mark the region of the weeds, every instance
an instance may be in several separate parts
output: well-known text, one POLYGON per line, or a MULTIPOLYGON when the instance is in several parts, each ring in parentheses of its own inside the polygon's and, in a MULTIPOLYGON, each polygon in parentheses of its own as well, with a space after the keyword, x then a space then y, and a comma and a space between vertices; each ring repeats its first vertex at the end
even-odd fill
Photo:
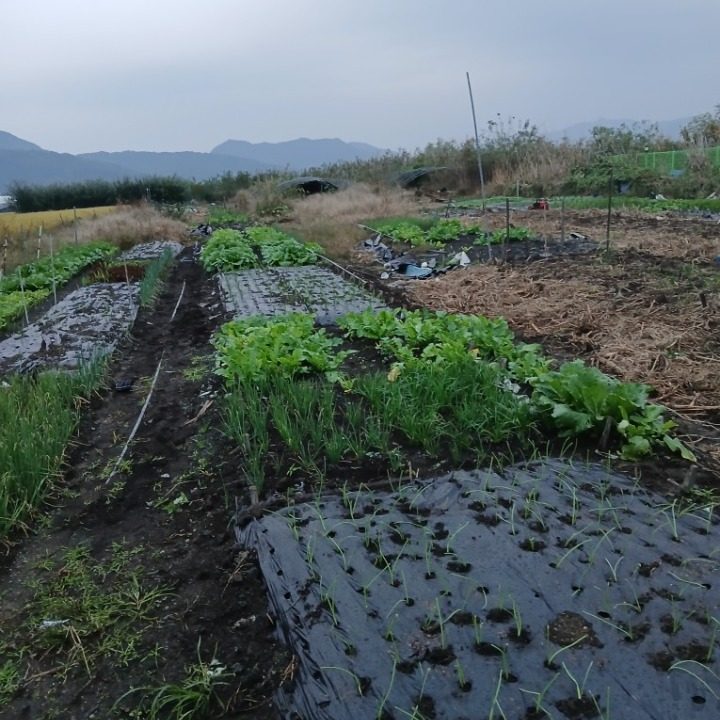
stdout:
POLYGON ((139 693, 143 695, 135 712, 142 712, 144 720, 191 720, 208 716, 209 711, 214 710, 219 713, 224 713, 223 704, 217 692, 220 687, 228 684, 231 674, 217 659, 213 658, 209 663, 202 660, 200 656, 200 646, 198 642, 198 662, 186 668, 185 678, 176 683, 169 683, 156 688, 152 687, 135 688, 126 693, 115 703, 114 708, 119 707, 125 699, 139 693))

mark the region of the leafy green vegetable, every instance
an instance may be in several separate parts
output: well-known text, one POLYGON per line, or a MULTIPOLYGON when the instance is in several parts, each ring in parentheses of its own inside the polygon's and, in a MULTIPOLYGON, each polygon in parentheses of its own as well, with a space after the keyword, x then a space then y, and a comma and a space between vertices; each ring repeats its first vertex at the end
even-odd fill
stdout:
POLYGON ((56 286, 63 284, 87 266, 95 262, 110 257, 118 252, 117 247, 105 242, 97 242, 84 245, 66 246, 52 256, 48 255, 36 261, 18 267, 10 274, 0 279, 0 294, 13 292, 21 289, 20 275, 22 280, 25 290, 35 290, 52 288, 54 282, 56 286))
POLYGON ((513 227, 515 226, 509 228, 509 234, 507 228, 501 228, 494 231, 491 235, 489 240, 490 244, 501 244, 509 239, 509 242, 526 240, 531 237, 531 232, 528 228, 522 227, 513 227))
POLYGON ((201 262, 208 271, 230 271, 261 266, 257 250, 265 266, 292 266, 313 264, 317 262, 318 255, 323 249, 315 243, 304 244, 283 232, 267 226, 252 226, 241 231, 225 229, 215 231, 201 252, 201 262))
POLYGON ((212 340, 217 352, 216 374, 228 380, 236 379, 257 381, 272 376, 292 377, 310 373, 324 373, 328 379, 338 379, 338 369, 350 352, 336 352, 335 348, 342 343, 341 339, 329 337, 323 329, 315 329, 313 315, 297 313, 275 318, 256 317, 232 321, 223 325, 212 340))
POLYGON ((686 459, 694 461, 695 455, 678 440, 668 434, 677 424, 663 417, 664 408, 648 402, 649 387, 641 384, 621 382, 578 360, 563 364, 558 371, 550 371, 532 380, 533 391, 532 404, 541 419, 548 425, 557 429, 562 437, 572 437, 585 434, 600 435, 605 432, 607 424, 619 436, 622 443, 620 451, 625 459, 636 459, 649 453, 654 445, 661 443, 674 452, 678 452, 686 459))
POLYGON ((0 330, 6 327, 13 321, 22 316, 24 312, 25 306, 29 307, 43 300, 49 295, 50 291, 46 289, 26 291, 24 295, 20 291, 16 291, 0 294, 0 330))
POLYGON ((210 212, 208 219, 208 223, 212 226, 220 227, 234 225, 246 225, 250 220, 248 214, 221 209, 215 209, 210 212))
POLYGON ((216 230, 202 249, 200 255, 200 262, 207 271, 230 271, 240 269, 257 267, 259 263, 257 256, 246 235, 239 231, 228 229, 216 230))
POLYGON ((399 242, 407 242, 413 246, 424 245, 442 246, 463 236, 483 234, 485 232, 478 226, 464 226, 458 219, 441 219, 434 222, 426 230, 423 226, 427 222, 420 220, 414 221, 407 219, 403 220, 385 221, 374 224, 377 230, 399 242))

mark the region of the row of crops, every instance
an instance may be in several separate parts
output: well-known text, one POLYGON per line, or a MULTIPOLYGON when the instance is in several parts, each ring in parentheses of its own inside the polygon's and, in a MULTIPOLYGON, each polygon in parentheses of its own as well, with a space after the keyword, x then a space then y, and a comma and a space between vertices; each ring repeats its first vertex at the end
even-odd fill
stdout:
POLYGON ((227 272, 237 270, 261 267, 310 265, 316 263, 321 249, 319 245, 312 243, 303 243, 289 235, 270 227, 262 226, 252 226, 242 230, 227 228, 216 230, 201 250, 200 260, 206 270, 227 272))
POLYGON ((456 219, 418 218, 398 218, 373 223, 372 229, 396 241, 407 243, 414 247, 426 246, 440 248, 459 239, 465 239, 469 244, 479 246, 498 245, 508 241, 528 240, 531 236, 529 228, 512 226, 507 229, 500 229, 489 231, 477 224, 468 224, 456 219))
MULTIPOLYGON (((0 541, 27 524, 36 509, 52 490, 62 469, 67 447, 74 433, 86 400, 103 381, 105 362, 99 353, 81 359, 80 366, 71 372, 45 369, 44 364, 35 372, 24 374, 6 371, 0 382, 0 541)), ((97 277, 104 281, 114 268, 122 270, 120 283, 108 287, 119 287, 125 292, 128 307, 136 302, 145 305, 151 302, 162 274, 172 261, 173 253, 167 250, 154 260, 135 264, 141 278, 136 287, 128 288, 127 263, 113 260, 119 250, 109 243, 98 242, 81 246, 69 246, 54 255, 20 266, 11 274, 0 279, 0 331, 16 322, 28 308, 60 290, 70 280, 92 266, 93 270, 82 279, 90 283, 97 277)), ((34 339, 48 341, 61 337, 70 345, 73 331, 77 329, 83 341, 93 336, 108 318, 74 316, 71 304, 69 317, 62 332, 50 321, 40 327, 31 326, 2 342, 11 345, 10 358, 15 347, 13 338, 29 333, 28 349, 32 353, 34 339)), ((106 297, 97 292, 97 287, 91 284, 73 292, 86 298, 80 309, 96 306, 101 314, 113 314, 113 295, 106 297)), ((63 357, 58 348, 47 358, 49 368, 63 357)), ((55 313, 67 300, 63 300, 48 312, 55 313)), ((119 338, 111 337, 108 344, 113 347, 119 338)), ((0 351, 0 360, 9 359, 0 351)), ((63 316, 58 310, 56 319, 63 316)))
POLYGON ((551 438, 599 443, 625 459, 638 459, 661 447, 692 461, 692 452, 672 435, 673 421, 665 419, 663 408, 650 402, 648 386, 618 381, 577 360, 555 367, 536 345, 518 343, 504 320, 422 311, 383 310, 349 314, 339 320, 337 333, 316 328, 312 315, 296 314, 272 318, 237 319, 223 326, 213 339, 217 355, 216 373, 226 382, 225 419, 227 433, 243 448, 243 469, 249 482, 262 492, 267 477, 294 477, 325 479, 374 458, 379 474, 399 471, 417 451, 433 459, 449 458, 452 463, 480 465, 498 457, 535 454, 551 438))

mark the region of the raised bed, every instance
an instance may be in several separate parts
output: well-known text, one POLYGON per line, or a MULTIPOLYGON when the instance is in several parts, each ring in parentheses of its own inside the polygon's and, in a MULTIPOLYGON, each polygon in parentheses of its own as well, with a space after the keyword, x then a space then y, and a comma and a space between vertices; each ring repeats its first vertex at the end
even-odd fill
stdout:
POLYGON ((225 310, 236 317, 273 316, 296 312, 306 312, 314 314, 319 323, 325 325, 334 323, 337 318, 349 312, 359 312, 369 309, 380 309, 385 305, 370 293, 326 268, 313 266, 253 269, 218 275, 225 310))
POLYGON ((110 353, 131 327, 137 313, 139 288, 137 284, 115 283, 101 283, 76 289, 47 311, 40 319, 0 342, 0 374, 49 369, 74 369, 98 356, 110 353))

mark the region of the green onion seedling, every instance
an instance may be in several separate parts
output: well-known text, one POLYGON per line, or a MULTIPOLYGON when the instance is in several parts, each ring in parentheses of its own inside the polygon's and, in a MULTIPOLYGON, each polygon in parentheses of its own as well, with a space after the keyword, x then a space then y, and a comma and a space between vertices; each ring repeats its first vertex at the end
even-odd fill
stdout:
POLYGON ((570 671, 564 662, 560 663, 562 668, 571 680, 575 686, 577 699, 579 700, 583 697, 588 677, 593 665, 593 661, 590 662, 586 670, 581 683, 579 683, 570 671))
POLYGON ((551 687, 560 675, 560 673, 556 673, 545 686, 544 686, 540 692, 527 690, 519 687, 520 692, 535 696, 534 709, 536 713, 543 712, 548 717, 553 717, 550 711, 544 707, 543 702, 545 696, 551 687))
POLYGON ((709 667, 697 661, 691 660, 681 660, 675 662, 669 669, 670 671, 677 670, 681 670, 691 675, 707 689, 716 699, 720 700, 720 696, 713 689, 697 672, 703 670, 709 672, 720 683, 720 677, 709 667))

